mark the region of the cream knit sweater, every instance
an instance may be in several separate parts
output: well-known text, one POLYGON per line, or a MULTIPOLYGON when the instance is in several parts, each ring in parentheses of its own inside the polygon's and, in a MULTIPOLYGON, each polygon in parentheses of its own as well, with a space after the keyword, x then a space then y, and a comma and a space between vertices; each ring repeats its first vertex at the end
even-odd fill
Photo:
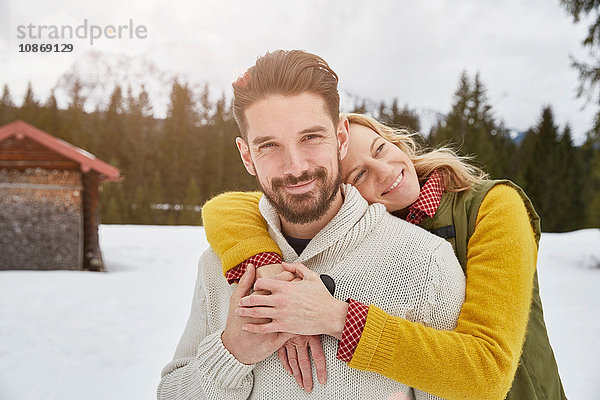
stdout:
MULTIPOLYGON (((269 226, 269 232, 282 251, 286 262, 301 262, 314 271, 332 276, 336 283, 336 298, 344 300, 350 297, 363 303, 376 305, 386 312, 439 329, 450 330, 454 328, 464 299, 465 281, 461 268, 449 243, 425 230, 389 215, 382 204, 369 205, 351 185, 344 185, 345 201, 336 216, 314 237, 299 257, 281 234, 279 217, 264 196, 258 205, 269 226)), ((315 384, 311 394, 298 387, 294 379, 287 374, 275 354, 254 365, 245 365, 237 361, 222 344, 221 339, 227 316, 229 299, 234 289, 223 279, 220 261, 213 251, 208 249, 199 260, 198 275, 190 316, 172 361, 163 368, 157 399, 389 399, 437 399, 435 397, 371 372, 349 368, 346 363, 336 359, 338 340, 328 336, 321 336, 327 364, 328 378, 325 385, 315 384)))

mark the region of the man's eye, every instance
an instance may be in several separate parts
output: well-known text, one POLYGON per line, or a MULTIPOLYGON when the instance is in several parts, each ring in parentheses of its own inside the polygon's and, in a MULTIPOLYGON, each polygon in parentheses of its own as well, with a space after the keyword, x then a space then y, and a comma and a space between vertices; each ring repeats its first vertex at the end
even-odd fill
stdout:
POLYGON ((319 138, 319 135, 307 135, 303 138, 306 140, 310 140, 314 139, 319 138))
POLYGON ((259 149, 269 148, 270 147, 274 147, 275 144, 273 143, 266 143, 261 145, 260 144, 259 149))

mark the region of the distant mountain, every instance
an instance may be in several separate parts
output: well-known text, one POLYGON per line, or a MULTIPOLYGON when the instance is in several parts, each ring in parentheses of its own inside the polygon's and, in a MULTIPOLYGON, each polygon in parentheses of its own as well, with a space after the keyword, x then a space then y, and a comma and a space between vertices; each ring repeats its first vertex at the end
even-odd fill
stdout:
POLYGON ((527 131, 522 131, 512 130, 511 133, 511 138, 515 144, 520 145, 522 141, 525 137, 527 133, 527 131))

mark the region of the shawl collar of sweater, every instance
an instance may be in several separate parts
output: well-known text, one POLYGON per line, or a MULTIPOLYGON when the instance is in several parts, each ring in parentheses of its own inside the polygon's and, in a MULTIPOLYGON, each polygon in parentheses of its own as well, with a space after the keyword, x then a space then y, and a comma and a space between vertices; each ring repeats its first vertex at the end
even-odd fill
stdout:
POLYGON ((339 211, 334 217, 309 243, 299 257, 282 234, 280 217, 264 195, 259 202, 259 209, 267 223, 270 235, 282 251, 284 260, 288 262, 303 262, 327 250, 342 251, 350 244, 347 239, 349 235, 352 243, 358 244, 362 238, 386 213, 385 206, 378 204, 369 205, 355 187, 344 183, 341 189, 344 196, 344 201, 339 211), (334 247, 341 247, 339 250, 334 247))

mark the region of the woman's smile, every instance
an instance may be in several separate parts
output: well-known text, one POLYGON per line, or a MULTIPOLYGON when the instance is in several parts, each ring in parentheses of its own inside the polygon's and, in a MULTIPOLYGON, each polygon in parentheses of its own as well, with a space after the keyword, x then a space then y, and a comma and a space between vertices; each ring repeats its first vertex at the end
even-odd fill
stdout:
POLYGON ((404 175, 402 170, 400 173, 400 174, 393 183, 386 191, 381 194, 384 195, 385 195, 394 190, 398 188, 403 180, 404 175))

